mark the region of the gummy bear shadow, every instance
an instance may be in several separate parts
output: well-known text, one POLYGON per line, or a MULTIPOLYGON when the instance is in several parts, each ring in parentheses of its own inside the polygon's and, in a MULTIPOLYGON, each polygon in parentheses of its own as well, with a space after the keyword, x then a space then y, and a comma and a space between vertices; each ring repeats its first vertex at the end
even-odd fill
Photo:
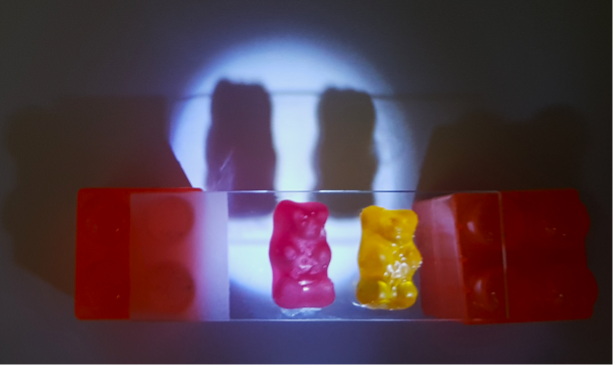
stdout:
POLYGON ((578 188, 581 184, 583 156, 585 151, 587 134, 585 124, 573 108, 562 106, 553 106, 543 110, 529 121, 509 123, 492 114, 481 112, 477 112, 464 116, 458 123, 437 127, 433 132, 421 169, 418 187, 419 196, 426 198, 427 192, 456 192, 466 190, 518 190, 527 189, 578 188))
MULTIPOLYGON (((276 165, 276 155, 273 145, 271 127, 271 103, 269 94, 261 85, 234 83, 222 78, 217 84, 212 95, 211 108, 211 123, 206 140, 207 190, 237 191, 254 190, 273 190, 276 165)), ((229 215, 234 217, 264 215, 272 212, 276 203, 275 194, 237 193, 229 196, 229 215)))
POLYGON ((190 187, 189 183, 167 141, 166 100, 161 97, 76 97, 62 99, 49 108, 26 108, 18 111, 8 119, 4 136, 9 155, 15 163, 16 186, 9 194, 3 207, 2 223, 7 232, 12 236, 14 261, 18 264, 67 294, 74 294, 75 244, 77 193, 81 187, 190 187))
MULTIPOLYGON (((372 99, 367 93, 351 90, 341 90, 329 88, 322 95, 318 106, 319 138, 315 155, 315 160, 317 179, 315 190, 351 190, 370 191, 378 164, 374 149, 373 137, 376 116, 372 99)), ((351 194, 314 193, 312 199, 326 204, 329 208, 332 217, 357 217, 363 208, 373 204, 374 200, 372 192, 351 194)))

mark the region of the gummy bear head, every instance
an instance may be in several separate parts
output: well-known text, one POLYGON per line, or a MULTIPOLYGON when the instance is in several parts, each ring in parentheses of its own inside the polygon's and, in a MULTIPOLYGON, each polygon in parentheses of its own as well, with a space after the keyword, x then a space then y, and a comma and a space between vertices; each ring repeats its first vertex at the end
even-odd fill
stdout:
POLYGON ((328 209, 324 204, 318 202, 298 203, 288 200, 284 200, 278 204, 276 211, 276 220, 284 221, 288 228, 298 236, 313 239, 324 235, 324 226, 329 214, 328 209))
POLYGON ((389 210, 375 206, 369 206, 362 211, 361 218, 363 228, 368 228, 372 231, 377 233, 387 240, 392 242, 403 241, 407 241, 412 239, 418 222, 417 216, 415 212, 409 209, 389 210))

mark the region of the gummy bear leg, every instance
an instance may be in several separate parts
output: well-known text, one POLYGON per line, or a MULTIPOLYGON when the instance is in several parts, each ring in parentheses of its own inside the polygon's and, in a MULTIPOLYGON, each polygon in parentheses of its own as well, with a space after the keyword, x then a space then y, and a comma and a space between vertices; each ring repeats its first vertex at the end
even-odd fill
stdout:
POLYGON ((367 280, 362 280, 358 283, 356 295, 358 301, 363 304, 368 305, 383 305, 387 304, 392 296, 392 293, 390 288, 387 284, 382 281, 379 281, 375 279, 365 279, 367 280))
POLYGON ((281 307, 289 309, 296 308, 295 304, 301 290, 297 282, 284 277, 278 280, 275 284, 273 290, 273 298, 276 304, 281 307))
POLYGON ((310 290, 306 292, 304 290, 303 293, 306 297, 309 297, 309 301, 313 304, 314 307, 324 307, 329 305, 333 303, 335 296, 334 286, 332 282, 329 277, 325 277, 320 280, 310 285, 310 290))
POLYGON ((417 290, 415 286, 412 281, 408 281, 402 283, 398 285, 397 290, 397 296, 394 302, 394 309, 405 309, 411 307, 416 302, 417 296, 417 290))
POLYGON ((315 281, 307 285, 301 285, 294 279, 288 278, 284 278, 279 281, 274 289, 273 296, 275 303, 279 306, 286 309, 307 308, 311 307, 315 308, 319 308, 327 306, 333 302, 335 297, 334 288, 331 280, 327 278, 315 281))

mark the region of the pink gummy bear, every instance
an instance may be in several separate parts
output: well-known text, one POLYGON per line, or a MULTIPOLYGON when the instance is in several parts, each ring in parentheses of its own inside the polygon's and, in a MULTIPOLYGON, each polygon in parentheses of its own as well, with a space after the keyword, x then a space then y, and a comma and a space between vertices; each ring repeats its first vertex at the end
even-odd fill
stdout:
POLYGON ((321 308, 329 305, 334 301, 335 295, 333 283, 328 277, 327 269, 331 259, 331 251, 326 239, 326 234, 324 226, 329 214, 328 208, 323 204, 318 202, 298 203, 288 200, 283 200, 277 206, 274 213, 274 227, 270 246, 269 255, 273 272, 273 299, 278 306, 288 309, 307 308, 321 308))

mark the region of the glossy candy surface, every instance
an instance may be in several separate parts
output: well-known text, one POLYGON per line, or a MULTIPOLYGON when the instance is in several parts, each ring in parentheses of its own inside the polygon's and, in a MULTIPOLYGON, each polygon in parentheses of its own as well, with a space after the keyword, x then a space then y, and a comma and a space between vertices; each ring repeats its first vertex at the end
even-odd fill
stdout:
POLYGON ((272 238, 270 243, 269 256, 273 272, 273 299, 278 306, 288 309, 309 308, 321 308, 329 305, 335 300, 335 293, 333 283, 328 277, 327 271, 331 258, 331 251, 326 239, 326 234, 324 226, 329 214, 327 207, 323 204, 318 202, 298 203, 284 199, 277 206, 274 213, 274 226, 272 238))
POLYGON ((388 210, 375 206, 369 206, 363 210, 361 215, 362 235, 358 259, 360 278, 356 292, 357 300, 362 304, 375 309, 399 310, 411 307, 417 299, 418 291, 411 278, 420 266, 422 258, 413 241, 413 236, 418 220, 417 214, 410 210, 388 210))

